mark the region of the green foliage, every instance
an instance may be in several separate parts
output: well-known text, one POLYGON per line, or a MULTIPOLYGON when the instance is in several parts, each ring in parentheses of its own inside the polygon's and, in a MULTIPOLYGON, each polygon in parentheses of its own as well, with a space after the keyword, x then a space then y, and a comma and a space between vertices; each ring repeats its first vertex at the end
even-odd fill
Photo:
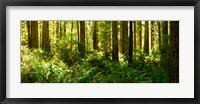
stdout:
MULTIPOLYGON (((93 50, 93 40, 92 36, 93 32, 93 25, 91 21, 86 21, 86 40, 85 44, 79 42, 77 34, 77 26, 74 21, 73 30, 71 22, 66 22, 66 25, 62 21, 59 29, 61 29, 60 34, 56 34, 56 26, 57 26, 55 21, 50 21, 50 31, 51 47, 50 51, 46 51, 39 49, 28 49, 28 41, 27 30, 24 28, 27 28, 25 23, 23 20, 22 24, 21 43, 22 41, 21 52, 21 82, 24 83, 164 83, 169 82, 169 69, 161 64, 168 63, 166 56, 170 47, 161 41, 160 48, 158 44, 159 43, 158 36, 158 26, 156 23, 153 27, 155 40, 154 41, 154 45, 151 50, 151 53, 148 55, 141 50, 143 49, 134 49, 132 58, 134 62, 128 63, 129 56, 128 51, 123 54, 120 58, 119 62, 111 61, 112 49, 111 42, 112 38, 111 33, 112 32, 111 25, 111 21, 99 21, 98 24, 99 29, 98 34, 99 43, 98 41, 99 50, 93 50), (80 54, 77 46, 82 47, 86 46, 86 52, 84 57, 80 54), (166 58, 162 59, 162 54, 166 58), (62 34, 62 38, 60 37, 62 34)), ((39 27, 42 27, 42 21, 39 22, 39 27)), ((167 38, 163 37, 161 39, 167 41, 167 38)), ((42 36, 42 34, 39 35, 42 36)))

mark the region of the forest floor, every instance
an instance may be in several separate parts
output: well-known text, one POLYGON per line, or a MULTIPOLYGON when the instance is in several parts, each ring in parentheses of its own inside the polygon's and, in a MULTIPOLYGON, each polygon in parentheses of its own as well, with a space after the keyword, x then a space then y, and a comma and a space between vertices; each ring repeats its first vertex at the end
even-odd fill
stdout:
POLYGON ((140 54, 136 55, 132 63, 134 64, 128 65, 127 58, 120 53, 119 62, 112 61, 110 58, 106 58, 102 53, 95 52, 87 54, 83 59, 78 53, 74 53, 69 56, 68 53, 64 54, 65 58, 60 53, 54 54, 43 51, 39 49, 36 49, 32 51, 28 50, 28 48, 23 48, 21 56, 21 82, 24 83, 159 83, 168 82, 168 77, 165 71, 164 73, 155 60, 155 57, 148 57, 144 55, 140 54))

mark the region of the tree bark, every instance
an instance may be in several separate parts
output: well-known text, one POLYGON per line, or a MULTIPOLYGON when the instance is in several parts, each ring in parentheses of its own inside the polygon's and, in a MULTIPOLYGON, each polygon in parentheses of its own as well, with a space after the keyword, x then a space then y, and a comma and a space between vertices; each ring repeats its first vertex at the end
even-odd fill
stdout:
POLYGON ((127 51, 128 53, 128 46, 129 48, 128 44, 129 46, 128 42, 129 44, 128 39, 128 21, 122 21, 122 52, 124 55, 127 51))
POLYGON ((99 46, 98 48, 98 22, 96 21, 94 21, 94 25, 93 38, 93 48, 94 50, 98 50, 99 46))
POLYGON ((49 32, 49 22, 47 21, 43 21, 43 29, 42 42, 42 49, 46 50, 47 51, 51 50, 50 49, 50 45, 49 32))
POLYGON ((149 54, 149 25, 148 21, 145 21, 145 34, 144 47, 144 51, 148 56, 149 54))
POLYGON ((36 21, 31 21, 31 48, 38 48, 39 47, 38 44, 38 22, 36 21))
POLYGON ((167 21, 163 21, 162 24, 162 29, 161 44, 161 65, 163 70, 169 69, 167 68, 168 66, 167 62, 168 60, 168 22, 167 21))
POLYGON ((170 54, 169 62, 170 66, 169 64, 170 70, 170 82, 173 83, 178 83, 179 81, 179 21, 171 21, 170 24, 170 49, 168 50, 170 50, 169 54, 170 52, 169 56, 170 54))
MULTIPOLYGON (((71 29, 71 37, 70 48, 71 53, 72 51, 72 41, 73 29, 73 22, 72 20, 71 29)), ((65 32, 65 34, 66 34, 66 33, 65 32)))
POLYGON ((136 42, 137 44, 136 39, 136 33, 137 35, 136 28, 136 21, 134 21, 134 48, 137 48, 136 42))
POLYGON ((159 51, 161 54, 161 32, 160 25, 160 21, 156 22, 158 23, 158 35, 159 47, 159 51))
POLYGON ((79 50, 81 51, 79 51, 83 57, 84 55, 85 57, 85 21, 80 21, 80 43, 79 50))
POLYGON ((129 28, 130 32, 129 43, 129 52, 128 63, 129 65, 132 64, 133 52, 133 36, 132 25, 132 21, 130 21, 130 30, 129 28))
POLYGON ((113 21, 112 24, 112 49, 113 47, 112 52, 112 59, 115 61, 119 61, 118 52, 118 40, 117 27, 117 21, 113 21))
POLYGON ((136 21, 136 38, 137 36, 136 41, 136 46, 138 49, 142 49, 142 38, 141 34, 142 36, 141 31, 141 21, 136 21))
POLYGON ((155 30, 155 26, 156 22, 155 21, 151 21, 151 50, 155 49, 154 48, 155 38, 156 35, 155 32, 156 34, 155 30))
POLYGON ((26 21, 27 28, 28 36, 28 43, 30 50, 32 48, 31 43, 31 29, 30 22, 28 21, 26 21))
POLYGON ((59 41, 60 37, 60 25, 59 21, 57 21, 56 25, 56 29, 57 39, 57 43, 59 41))

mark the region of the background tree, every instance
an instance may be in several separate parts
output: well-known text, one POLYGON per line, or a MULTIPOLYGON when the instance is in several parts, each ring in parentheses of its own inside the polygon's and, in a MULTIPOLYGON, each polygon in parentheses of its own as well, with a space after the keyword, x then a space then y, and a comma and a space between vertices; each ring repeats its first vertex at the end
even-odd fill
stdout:
POLYGON ((56 29, 57 39, 57 43, 60 38, 60 22, 58 20, 56 23, 56 29))
POLYGON ((96 21, 92 22, 94 23, 94 27, 93 36, 93 48, 94 50, 98 50, 98 22, 96 21))
POLYGON ((80 51, 79 52, 83 55, 81 56, 85 56, 85 21, 80 21, 80 44, 79 49, 80 51))
POLYGON ((136 28, 137 28, 136 25, 136 21, 134 21, 134 48, 137 48, 136 41, 137 32, 135 31, 137 31, 136 28))
POLYGON ((30 44, 31 48, 38 48, 39 47, 38 42, 38 21, 31 21, 31 40, 30 38, 31 42, 31 46, 30 44))
MULTIPOLYGON (((128 42, 129 44, 128 39, 128 21, 122 21, 122 52, 123 54, 127 52, 128 52, 128 44, 129 46, 128 42)), ((131 24, 132 24, 132 23, 131 22, 131 24)))
POLYGON ((144 47, 144 51, 148 56, 149 54, 149 25, 148 21, 145 21, 145 34, 144 47))
POLYGON ((162 22, 158 21, 158 39, 159 51, 161 54, 161 23, 162 22))
POLYGON ((135 28, 136 27, 135 31, 136 29, 136 46, 138 49, 142 49, 142 38, 141 29, 142 31, 141 25, 141 21, 136 21, 135 25, 136 24, 135 28))
POLYGON ((110 57, 112 53, 111 51, 112 49, 111 43, 112 43, 111 35, 112 33, 111 28, 112 30, 112 22, 108 21, 99 21, 99 41, 100 49, 104 54, 104 56, 108 59, 112 58, 110 57))
POLYGON ((42 42, 42 49, 49 51, 50 49, 50 44, 49 31, 49 22, 47 21, 43 21, 43 29, 42 42))
POLYGON ((113 21, 112 24, 112 49, 113 47, 112 52, 112 59, 115 61, 119 61, 118 52, 118 40, 117 27, 117 21, 113 21))
POLYGON ((70 46, 70 51, 72 51, 72 47, 73 45, 72 40, 73 36, 72 38, 73 34, 73 27, 74 29, 73 20, 71 23, 71 33, 70 46))
POLYGON ((168 22, 167 21, 163 21, 162 24, 162 30, 161 45, 161 63, 163 70, 166 70, 168 66, 167 64, 168 56, 168 22))
MULTIPOLYGON (((78 43, 80 42, 80 31, 79 22, 77 20, 77 39, 78 43)), ((80 44, 79 43, 78 46, 77 45, 78 48, 78 52, 80 48, 80 44)))
POLYGON ((28 38, 28 42, 29 48, 32 48, 31 43, 31 25, 29 21, 26 21, 27 28, 28 38))
POLYGON ((156 40, 155 36, 156 38, 156 21, 150 21, 151 27, 151 48, 152 52, 154 49, 154 45, 156 42, 155 38, 156 40))

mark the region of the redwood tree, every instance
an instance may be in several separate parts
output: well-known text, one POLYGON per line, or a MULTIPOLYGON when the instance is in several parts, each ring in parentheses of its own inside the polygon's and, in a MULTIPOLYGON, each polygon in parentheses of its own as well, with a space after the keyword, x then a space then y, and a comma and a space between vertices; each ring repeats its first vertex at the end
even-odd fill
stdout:
POLYGON ((94 21, 94 25, 93 38, 93 49, 98 50, 99 46, 98 48, 98 41, 99 43, 98 38, 98 22, 96 21, 94 21))
POLYGON ((149 26, 148 21, 145 21, 145 34, 144 38, 145 36, 144 43, 144 51, 148 56, 149 52, 149 26))
POLYGON ((38 48, 39 47, 38 40, 38 21, 31 21, 31 36, 30 41, 31 39, 31 46, 30 44, 31 48, 38 48))
POLYGON ((170 40, 169 38, 170 43, 169 56, 170 56, 169 60, 170 78, 170 82, 174 83, 178 83, 179 81, 179 21, 171 21, 170 24, 170 40))
POLYGON ((79 51, 83 57, 84 55, 85 57, 85 21, 80 21, 80 40, 79 51))
POLYGON ((127 52, 128 52, 128 44, 129 46, 128 42, 129 44, 128 39, 128 21, 122 21, 122 52, 123 54, 127 52))
POLYGON ((31 43, 31 29, 30 22, 28 21, 26 21, 27 28, 28 34, 28 42, 29 48, 32 48, 31 43))
POLYGON ((47 21, 43 21, 43 28, 42 41, 42 49, 47 50, 47 51, 50 50, 50 44, 49 31, 49 22, 47 21))
POLYGON ((132 25, 132 21, 130 21, 130 30, 129 28, 130 32, 129 43, 129 55, 128 60, 129 66, 132 62, 133 52, 133 36, 132 25))
POLYGON ((112 59, 115 61, 119 61, 118 52, 118 40, 117 27, 117 21, 112 21, 112 49, 113 47, 112 52, 112 59))

